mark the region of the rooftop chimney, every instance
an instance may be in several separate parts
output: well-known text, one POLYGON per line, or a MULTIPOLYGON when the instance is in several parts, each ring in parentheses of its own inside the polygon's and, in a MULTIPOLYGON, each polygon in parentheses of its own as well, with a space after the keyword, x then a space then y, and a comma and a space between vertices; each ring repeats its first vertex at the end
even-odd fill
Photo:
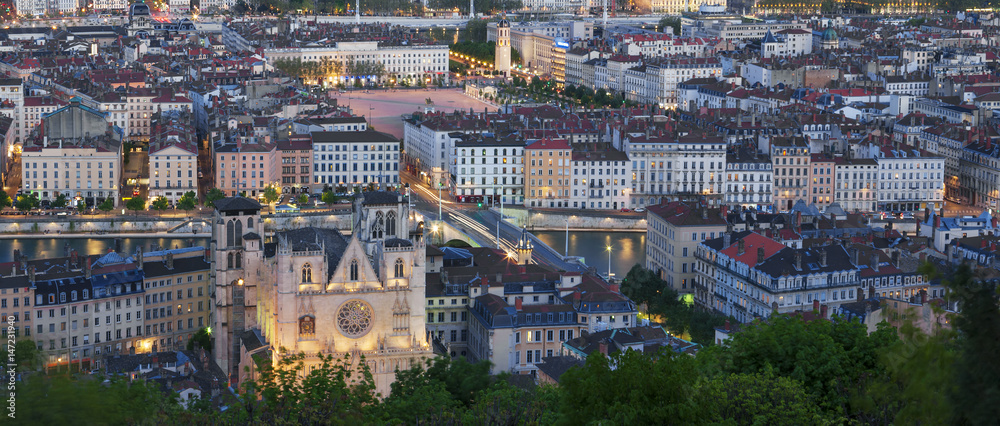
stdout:
POLYGON ((169 251, 166 255, 165 260, 165 264, 167 269, 170 270, 174 269, 174 262, 173 253, 169 251))
POLYGON ((730 320, 726 319, 724 324, 724 328, 727 332, 731 331, 731 327, 730 320))
POLYGON ((608 355, 608 344, 606 340, 602 338, 599 342, 598 347, 600 353, 606 356, 608 355))
POLYGON ((820 304, 819 300, 815 300, 815 299, 812 301, 813 305, 813 309, 814 311, 818 311, 820 308, 820 304))
POLYGON ((762 247, 758 247, 757 250, 757 255, 756 264, 759 264, 758 265, 763 263, 765 259, 765 249, 762 247))
POLYGON ((826 319, 827 317, 828 310, 828 306, 826 305, 822 305, 820 308, 820 314, 822 318, 826 319))
POLYGON ((520 297, 516 297, 515 300, 515 307, 516 311, 521 311, 523 307, 523 299, 520 297))
POLYGON ((871 267, 873 271, 878 272, 879 272, 879 257, 877 253, 873 253, 871 259, 871 267))
POLYGON ((827 266, 827 259, 828 253, 826 248, 821 248, 820 250, 819 248, 820 262, 820 266, 825 267, 827 266))
POLYGON ((802 269, 802 255, 801 251, 796 251, 794 255, 794 266, 797 271, 801 271, 802 269))
POLYGON ((737 244, 737 246, 738 250, 737 255, 743 255, 745 252, 745 243, 744 239, 740 239, 737 244))

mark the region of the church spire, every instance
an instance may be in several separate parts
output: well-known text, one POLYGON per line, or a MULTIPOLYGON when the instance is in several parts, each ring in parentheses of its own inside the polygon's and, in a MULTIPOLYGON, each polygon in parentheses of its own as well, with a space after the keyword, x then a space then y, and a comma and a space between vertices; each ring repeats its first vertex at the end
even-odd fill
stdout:
POLYGON ((523 229, 516 248, 517 256, 519 265, 525 265, 530 264, 533 247, 533 245, 530 239, 529 235, 525 229, 523 229))

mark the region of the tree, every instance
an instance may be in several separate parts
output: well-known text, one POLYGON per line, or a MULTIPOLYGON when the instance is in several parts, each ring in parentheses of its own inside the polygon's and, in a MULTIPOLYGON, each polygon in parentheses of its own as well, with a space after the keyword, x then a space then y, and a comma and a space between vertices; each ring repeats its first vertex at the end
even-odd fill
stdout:
POLYGON ((707 411, 704 406, 697 404, 690 389, 691 377, 695 363, 692 357, 675 353, 665 347, 655 358, 638 351, 628 350, 611 354, 610 359, 597 351, 590 354, 583 368, 572 368, 560 377, 560 386, 563 390, 561 413, 566 424, 590 424, 598 422, 612 424, 699 424, 707 411))
POLYGON ((277 202, 280 196, 279 192, 274 185, 269 185, 265 190, 263 196, 266 203, 271 204, 277 202))
POLYGON ((798 381, 776 375, 772 369, 766 369, 762 372, 722 375, 716 376, 699 387, 697 391, 700 404, 711 408, 707 423, 720 424, 735 421, 735 424, 788 425, 823 424, 822 419, 809 396, 798 381))
POLYGON ((0 191, 0 209, 9 207, 12 205, 12 201, 9 195, 4 191, 0 191))
POLYGON ((681 20, 677 17, 672 17, 668 16, 661 19, 658 25, 661 29, 661 32, 668 33, 678 36, 681 35, 681 20))
POLYGON ((82 214, 83 213, 85 212, 86 208, 86 207, 85 203, 81 203, 83 202, 79 203, 78 203, 76 207, 78 212, 82 214))
POLYGON ((334 204, 337 200, 337 198, 332 191, 324 191, 321 197, 321 201, 329 205, 334 204))
MULTIPOLYGON (((161 211, 168 209, 169 205, 169 201, 165 197, 161 196, 155 199, 151 204, 150 207, 156 210, 161 211)), ((141 210, 144 206, 138 208, 134 208, 130 206, 127 208, 134 210, 141 210)), ((131 204, 131 199, 128 203, 131 204)))
POLYGON ((34 341, 29 338, 23 338, 17 340, 13 347, 14 351, 12 354, 8 352, 9 345, 0 345, 0 359, 5 360, 5 363, 9 362, 11 355, 13 358, 13 363, 19 371, 35 371, 41 364, 41 356, 34 341))
POLYGON ((304 204, 308 203, 309 199, 308 195, 306 194, 302 194, 297 198, 297 202, 300 204, 304 204))
POLYGON ((996 284, 994 280, 987 281, 974 276, 968 263, 963 263, 943 281, 952 296, 962 308, 961 313, 954 321, 954 327, 959 332, 957 361, 954 365, 955 382, 949 393, 955 409, 950 424, 985 424, 995 422, 1000 416, 1000 365, 995 358, 1000 348, 1000 309, 996 284))
POLYGON ((211 188, 206 195, 206 203, 214 208, 215 201, 225 198, 225 194, 220 189, 216 188, 211 188))
POLYGON ((106 212, 111 211, 114 207, 114 203, 113 199, 110 197, 104 200, 98 207, 99 210, 106 212))
POLYGON ((337 419, 346 424, 357 424, 374 415, 379 405, 374 391, 375 387, 373 377, 363 355, 356 361, 358 366, 353 368, 350 354, 339 360, 329 355, 317 354, 319 363, 306 370, 303 353, 291 354, 281 347, 282 355, 276 365, 261 368, 259 380, 250 383, 246 389, 249 394, 235 410, 239 410, 246 419, 240 423, 273 423, 278 420, 291 424, 315 424, 337 419))
POLYGON ((67 204, 67 196, 62 193, 58 193, 55 199, 50 203, 51 207, 56 208, 64 208, 67 204))
POLYGON ((776 374, 799 381, 807 392, 827 414, 835 413, 848 403, 849 389, 863 388, 866 379, 882 370, 878 362, 878 352, 898 340, 896 333, 887 323, 880 324, 878 330, 869 335, 865 326, 856 321, 830 320, 805 321, 800 315, 784 315, 776 314, 769 317, 767 321, 745 324, 740 332, 733 335, 721 353, 720 363, 728 373, 744 373, 763 372, 771 367, 776 374))
POLYGON ((25 213, 31 209, 39 207, 40 202, 36 194, 33 193, 29 195, 22 195, 18 197, 15 207, 23 213, 25 213))
POLYGON ((196 204, 196 193, 193 191, 188 191, 178 200, 177 207, 183 210, 189 211, 194 209, 196 204))
POLYGON ((127 209, 135 211, 144 210, 146 206, 146 201, 140 197, 133 197, 127 201, 126 206, 127 209))
POLYGON ((199 347, 211 352, 213 347, 211 334, 208 328, 200 328, 188 341, 187 346, 187 350, 192 351, 199 347))

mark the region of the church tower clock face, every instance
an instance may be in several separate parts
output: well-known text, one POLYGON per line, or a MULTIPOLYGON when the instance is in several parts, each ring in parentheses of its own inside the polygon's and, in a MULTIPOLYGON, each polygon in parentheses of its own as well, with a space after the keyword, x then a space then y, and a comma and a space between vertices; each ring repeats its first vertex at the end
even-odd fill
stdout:
POLYGON ((369 332, 372 325, 373 309, 368 303, 360 300, 350 300, 341 305, 337 313, 337 327, 344 336, 352 338, 360 338, 369 332))

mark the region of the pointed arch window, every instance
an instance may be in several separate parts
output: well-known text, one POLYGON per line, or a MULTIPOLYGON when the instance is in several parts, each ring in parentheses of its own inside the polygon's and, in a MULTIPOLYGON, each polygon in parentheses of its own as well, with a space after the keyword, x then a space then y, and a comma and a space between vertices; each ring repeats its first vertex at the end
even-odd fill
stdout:
POLYGON ((242 268, 242 254, 240 253, 236 253, 234 254, 235 268, 239 269, 242 268))
POLYGON ((385 232, 387 236, 397 236, 396 227, 396 215, 394 211, 389 211, 386 216, 385 227, 385 232))
POLYGON ((235 239, 234 222, 235 221, 231 220, 227 222, 226 229, 226 246, 231 247, 235 245, 234 243, 235 239))
POLYGON ((234 268, 234 257, 233 253, 228 253, 227 256, 227 268, 230 269, 234 268))
POLYGON ((243 226, 242 221, 236 220, 234 228, 235 228, 235 235, 234 237, 236 246, 243 246, 243 226))
POLYGON ((349 270, 350 276, 350 280, 353 281, 358 281, 358 273, 359 265, 357 259, 353 259, 351 262, 349 270))
POLYGON ((254 229, 254 222, 252 217, 249 217, 247 220, 247 229, 250 230, 254 229))
POLYGON ((371 239, 379 239, 383 238, 384 232, 383 233, 385 223, 382 211, 377 211, 375 219, 372 224, 371 229, 371 239))
POLYGON ((311 264, 307 263, 303 265, 301 273, 301 281, 304 283, 312 283, 312 269, 311 264))
POLYGON ((394 273, 394 277, 397 278, 402 278, 404 275, 404 263, 402 259, 397 259, 395 262, 394 273))

